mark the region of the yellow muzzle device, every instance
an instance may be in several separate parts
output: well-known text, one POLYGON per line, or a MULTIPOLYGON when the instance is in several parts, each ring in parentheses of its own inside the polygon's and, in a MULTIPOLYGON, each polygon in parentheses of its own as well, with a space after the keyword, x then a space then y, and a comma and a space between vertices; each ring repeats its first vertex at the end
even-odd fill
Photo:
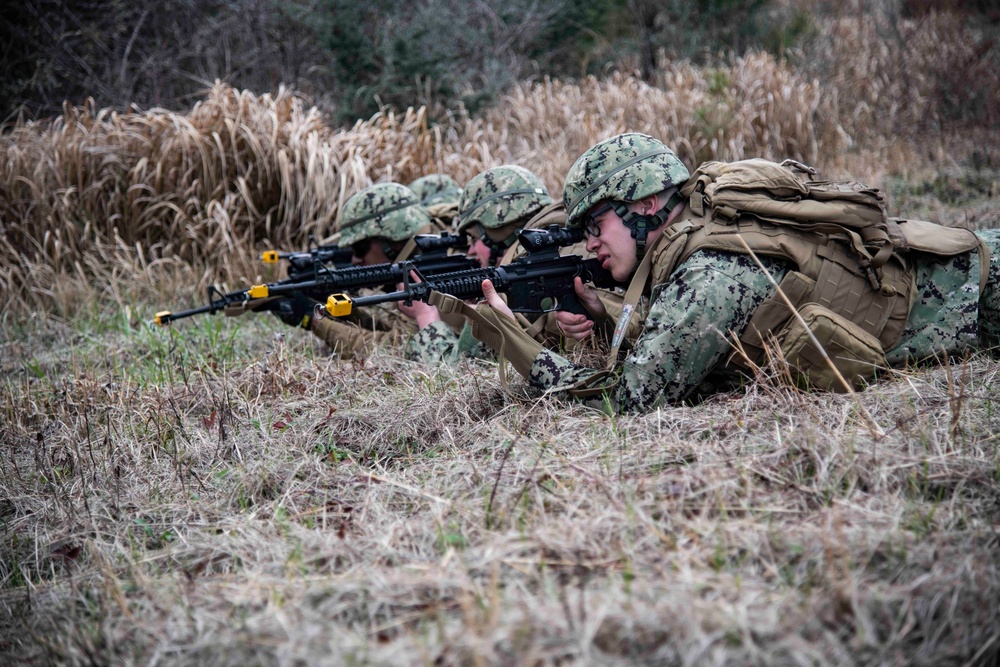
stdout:
POLYGON ((333 317, 343 317, 351 314, 353 307, 353 301, 347 294, 333 294, 328 297, 325 308, 327 314, 333 317))

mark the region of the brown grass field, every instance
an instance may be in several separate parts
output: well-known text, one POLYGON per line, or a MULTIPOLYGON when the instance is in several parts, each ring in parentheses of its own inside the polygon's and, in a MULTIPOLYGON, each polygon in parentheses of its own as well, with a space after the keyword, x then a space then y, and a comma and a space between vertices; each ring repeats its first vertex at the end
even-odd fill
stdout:
POLYGON ((1000 665, 1000 362, 986 354, 897 372, 854 396, 801 393, 764 374, 741 392, 647 415, 613 417, 529 391, 523 383, 503 392, 494 365, 475 360, 437 368, 410 362, 390 348, 354 362, 331 358, 318 342, 268 316, 202 317, 159 330, 148 321, 157 309, 198 305, 211 282, 233 288, 272 277, 254 258, 264 248, 296 249, 335 232, 339 206, 369 183, 444 171, 463 182, 484 168, 512 161, 538 172, 556 195, 570 162, 591 144, 613 133, 637 129, 665 139, 688 163, 755 156, 802 159, 829 176, 850 175, 886 188, 894 211, 976 229, 1000 225, 999 72, 980 65, 981 46, 956 18, 933 14, 919 22, 901 22, 899 42, 847 19, 822 26, 827 58, 805 69, 758 53, 709 68, 674 62, 650 85, 623 73, 579 82, 524 82, 486 114, 430 121, 423 109, 387 112, 348 128, 331 127, 293 91, 260 96, 218 84, 187 113, 137 109, 125 114, 68 104, 60 117, 7 127, 0 138, 0 663, 98 665, 569 665, 1000 665))

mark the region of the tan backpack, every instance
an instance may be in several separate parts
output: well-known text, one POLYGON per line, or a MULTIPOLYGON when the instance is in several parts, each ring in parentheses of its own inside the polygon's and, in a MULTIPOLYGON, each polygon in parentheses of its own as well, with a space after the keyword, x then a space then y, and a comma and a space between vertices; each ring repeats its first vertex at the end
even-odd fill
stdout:
MULTIPOLYGON (((700 166, 680 191, 688 198, 694 224, 682 252, 674 254, 669 264, 654 267, 654 281, 663 279, 696 250, 709 249, 787 259, 798 268, 787 273, 776 294, 757 309, 740 339, 744 354, 731 356, 731 364, 744 367, 764 363, 767 344, 777 343, 785 360, 814 385, 836 391, 847 390, 838 374, 854 386, 873 375, 884 362, 884 353, 898 344, 907 321, 914 294, 911 250, 945 257, 985 248, 971 231, 888 217, 883 192, 855 181, 814 181, 815 170, 789 159, 780 164, 757 158, 730 163, 708 162, 700 166)), ((981 283, 985 285, 988 269, 988 253, 982 263, 981 283)))

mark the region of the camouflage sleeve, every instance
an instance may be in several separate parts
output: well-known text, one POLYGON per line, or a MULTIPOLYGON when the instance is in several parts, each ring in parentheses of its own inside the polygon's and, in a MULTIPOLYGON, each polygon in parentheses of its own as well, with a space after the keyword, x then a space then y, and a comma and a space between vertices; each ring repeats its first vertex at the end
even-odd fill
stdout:
POLYGON ((985 243, 990 253, 990 260, 989 279, 985 288, 979 299, 979 342, 982 347, 996 351, 1000 348, 1000 229, 989 229, 976 232, 985 243))
POLYGON ((479 358, 485 356, 490 350, 473 338, 471 332, 471 327, 466 323, 458 334, 445 322, 437 321, 421 329, 409 339, 406 350, 406 355, 409 359, 430 364, 455 363, 460 357, 479 358))
MULTIPOLYGON (((914 264, 915 293, 908 319, 899 343, 885 355, 889 365, 900 365, 936 356, 960 354, 976 347, 982 334, 989 338, 990 317, 980 318, 980 259, 976 251, 945 258, 921 257, 914 264), (980 324, 984 324, 984 331, 980 333, 980 324)), ((1000 233, 996 230, 982 230, 976 233, 986 242, 992 258, 1000 245, 1000 233)))
POLYGON ((437 364, 453 361, 457 355, 458 337, 448 324, 441 321, 433 322, 417 331, 410 339, 406 348, 406 358, 430 364, 437 364))
MULTIPOLYGON (((622 367, 618 369, 618 380, 607 399, 612 410, 619 412, 647 412, 666 403, 676 403, 684 399, 732 349, 728 341, 728 331, 741 332, 758 306, 773 293, 773 286, 749 256, 703 251, 694 254, 671 275, 668 281, 653 288, 649 310, 640 335, 622 367)), ((528 379, 535 387, 545 390, 565 388, 593 374, 593 370, 578 367, 551 351, 543 350, 535 360, 528 379)), ((782 262, 764 259, 765 265, 779 283, 787 268, 782 262)))

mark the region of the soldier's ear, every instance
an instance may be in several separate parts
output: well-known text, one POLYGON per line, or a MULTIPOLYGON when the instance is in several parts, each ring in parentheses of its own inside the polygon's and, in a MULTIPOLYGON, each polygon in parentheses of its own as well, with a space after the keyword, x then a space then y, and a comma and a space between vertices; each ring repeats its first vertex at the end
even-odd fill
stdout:
POLYGON ((652 215, 658 211, 659 202, 657 194, 652 194, 640 200, 641 209, 640 210, 641 214, 646 215, 652 215))

